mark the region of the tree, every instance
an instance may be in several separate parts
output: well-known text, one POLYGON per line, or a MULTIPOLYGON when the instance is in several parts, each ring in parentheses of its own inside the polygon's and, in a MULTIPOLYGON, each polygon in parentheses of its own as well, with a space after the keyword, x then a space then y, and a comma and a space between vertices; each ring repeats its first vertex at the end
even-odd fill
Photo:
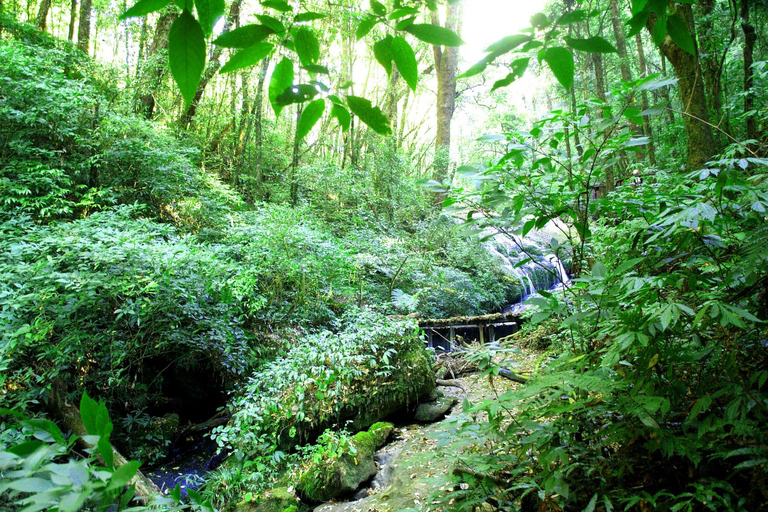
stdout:
MULTIPOLYGON (((437 98, 436 109, 437 127, 435 145, 435 151, 434 176, 435 180, 441 182, 449 178, 451 139, 451 122, 455 110, 456 90, 456 82, 459 52, 457 47, 449 46, 433 45, 433 51, 437 81, 437 98)), ((445 22, 441 25, 437 9, 431 11, 431 20, 433 25, 441 27, 460 35, 461 0, 449 0, 446 7, 445 22)))
POLYGON ((37 16, 37 26, 39 30, 44 32, 46 31, 47 19, 48 15, 51 5, 51 0, 42 0, 40 4, 37 16))
POLYGON ((743 52, 744 68, 744 109, 746 134, 746 138, 753 140, 758 138, 754 109, 753 68, 752 70, 754 47, 757 39, 757 35, 755 29, 750 23, 749 17, 750 13, 749 4, 749 0, 741 0, 740 10, 741 24, 745 39, 743 52))
POLYGON ((90 40, 91 22, 92 0, 81 0, 79 18, 78 41, 77 45, 79 49, 87 54, 89 53, 90 40))
POLYGON ((704 81, 699 61, 698 47, 695 41, 695 31, 692 8, 689 4, 676 4, 671 9, 669 18, 653 15, 648 17, 647 30, 658 40, 661 36, 660 50, 672 65, 678 78, 687 140, 687 169, 693 170, 702 168, 709 159, 717 150, 709 118, 704 81), (667 27, 657 28, 662 22, 667 27), (673 35, 677 41, 672 40, 673 35))

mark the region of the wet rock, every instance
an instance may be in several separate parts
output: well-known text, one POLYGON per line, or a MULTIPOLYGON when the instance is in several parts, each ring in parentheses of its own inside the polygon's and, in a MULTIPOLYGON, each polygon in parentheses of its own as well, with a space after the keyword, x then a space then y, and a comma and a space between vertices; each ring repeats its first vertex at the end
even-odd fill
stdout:
POLYGON ((385 443, 393 429, 392 423, 376 423, 367 431, 357 433, 350 442, 348 447, 340 457, 323 460, 307 464, 300 473, 297 490, 302 499, 309 502, 324 502, 340 496, 352 493, 364 482, 368 480, 377 473, 377 468, 374 458, 375 450, 385 443))
POLYGON ((443 418, 452 407, 456 404, 457 400, 452 397, 445 397, 445 396, 431 402, 424 402, 419 404, 416 409, 415 416, 416 421, 427 423, 437 421, 443 418))

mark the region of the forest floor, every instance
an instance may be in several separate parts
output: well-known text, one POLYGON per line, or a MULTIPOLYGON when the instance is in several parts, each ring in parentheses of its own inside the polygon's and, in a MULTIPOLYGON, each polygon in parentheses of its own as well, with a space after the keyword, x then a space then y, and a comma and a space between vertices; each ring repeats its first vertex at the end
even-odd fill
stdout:
MULTIPOLYGON (((487 439, 475 437, 470 444, 456 436, 462 425, 472 421, 471 416, 465 412, 463 404, 465 399, 471 404, 495 398, 511 388, 521 385, 499 377, 491 379, 487 375, 477 374, 462 375, 459 379, 468 392, 452 387, 441 387, 447 396, 454 396, 459 401, 443 420, 429 424, 414 424, 402 426, 395 429, 391 443, 379 451, 393 454, 384 471, 391 472, 381 490, 368 489, 369 495, 357 500, 330 502, 317 507, 313 512, 381 512, 437 510, 452 502, 450 494, 463 488, 452 476, 455 468, 471 469, 464 461, 462 455, 468 451, 482 450, 487 439)), ((532 371, 540 354, 530 351, 516 351, 514 358, 514 371, 524 373, 532 371)), ((510 368, 510 363, 501 360, 511 358, 498 356, 494 362, 510 368)), ((484 421, 481 416, 476 421, 484 421)))

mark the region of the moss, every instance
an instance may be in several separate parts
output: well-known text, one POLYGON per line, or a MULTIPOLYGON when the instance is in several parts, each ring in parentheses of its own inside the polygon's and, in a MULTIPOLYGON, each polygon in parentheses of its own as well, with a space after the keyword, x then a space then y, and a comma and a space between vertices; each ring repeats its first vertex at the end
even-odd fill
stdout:
POLYGON ((245 501, 238 504, 235 508, 235 512, 277 512, 298 511, 297 503, 297 498, 289 492, 287 488, 274 488, 263 493, 257 496, 251 501, 245 501))
POLYGON ((370 427, 369 432, 374 439, 375 447, 377 449, 382 446, 383 446, 393 430, 394 426, 390 423, 384 422, 377 422, 370 427))

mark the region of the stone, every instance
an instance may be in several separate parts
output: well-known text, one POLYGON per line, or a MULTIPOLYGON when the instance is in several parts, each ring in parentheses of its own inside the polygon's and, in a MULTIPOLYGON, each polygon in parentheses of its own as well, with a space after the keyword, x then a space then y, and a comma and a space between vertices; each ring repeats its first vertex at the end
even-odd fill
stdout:
POLYGON ((339 457, 324 460, 317 462, 313 461, 305 465, 300 472, 296 489, 303 500, 314 503, 325 502, 337 497, 352 493, 363 483, 375 475, 377 471, 377 467, 374 458, 375 451, 386 442, 393 429, 393 424, 380 422, 373 425, 368 431, 358 432, 350 442, 350 447, 339 457))
POLYGON ((442 397, 434 401, 421 403, 417 406, 415 414, 415 420, 424 423, 428 423, 437 421, 443 418, 447 413, 458 401, 452 397, 442 397))
POLYGON ((298 510, 298 499, 285 488, 282 487, 269 490, 257 496, 251 501, 244 501, 235 506, 235 512, 284 512, 298 510))

